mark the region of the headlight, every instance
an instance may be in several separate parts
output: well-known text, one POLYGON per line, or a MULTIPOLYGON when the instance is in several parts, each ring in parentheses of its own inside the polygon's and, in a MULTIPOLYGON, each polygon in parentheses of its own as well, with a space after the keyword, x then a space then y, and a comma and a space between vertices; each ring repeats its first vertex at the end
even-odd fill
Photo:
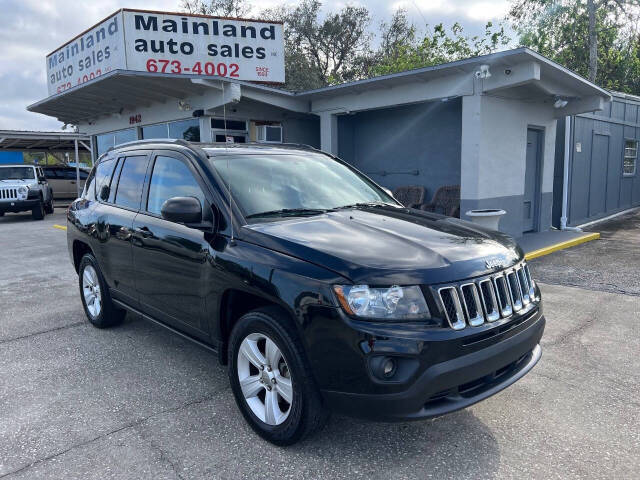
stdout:
POLYGON ((29 189, 25 186, 21 186, 17 189, 18 195, 19 197, 24 199, 27 198, 29 189))
POLYGON ((409 286, 405 287, 393 286, 386 288, 371 288, 366 285, 355 285, 351 286, 334 286, 334 290, 343 309, 350 315, 367 318, 403 320, 424 319, 430 318, 429 310, 421 290, 418 286, 409 286))

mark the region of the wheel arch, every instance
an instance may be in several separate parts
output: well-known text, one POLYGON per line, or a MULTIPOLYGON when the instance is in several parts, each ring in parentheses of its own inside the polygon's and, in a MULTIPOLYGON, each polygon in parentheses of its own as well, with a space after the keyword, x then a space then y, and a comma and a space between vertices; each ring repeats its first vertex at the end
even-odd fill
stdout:
POLYGON ((234 326, 241 317, 247 313, 260 309, 269 308, 277 311, 289 319, 296 325, 294 313, 288 308, 274 300, 253 293, 238 289, 232 288, 228 288, 223 294, 220 302, 218 332, 219 343, 218 354, 218 358, 223 365, 227 365, 227 355, 228 341, 232 330, 234 326))
POLYGON ((78 273, 81 260, 83 256, 89 253, 95 256, 90 246, 85 242, 76 239, 73 242, 72 246, 73 262, 76 273, 78 273))

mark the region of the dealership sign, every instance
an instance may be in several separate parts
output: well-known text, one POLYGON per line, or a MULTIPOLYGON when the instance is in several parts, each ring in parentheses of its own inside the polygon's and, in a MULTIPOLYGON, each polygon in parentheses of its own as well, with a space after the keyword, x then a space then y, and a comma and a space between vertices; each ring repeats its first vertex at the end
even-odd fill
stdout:
POLYGON ((48 93, 52 95, 82 84, 99 76, 117 69, 155 73, 226 77, 241 80, 280 83, 285 82, 284 67, 283 26, 279 23, 250 20, 238 20, 195 15, 154 12, 122 9, 46 57, 48 93))

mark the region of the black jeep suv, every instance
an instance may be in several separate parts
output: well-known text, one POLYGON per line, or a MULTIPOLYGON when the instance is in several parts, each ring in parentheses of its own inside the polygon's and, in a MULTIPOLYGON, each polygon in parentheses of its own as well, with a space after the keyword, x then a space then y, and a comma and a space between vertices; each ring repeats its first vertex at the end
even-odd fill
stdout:
POLYGON ((508 236, 453 218, 405 208, 386 191, 345 162, 311 148, 260 145, 230 146, 154 140, 124 144, 103 155, 89 176, 83 194, 68 209, 68 247, 79 278, 81 298, 89 321, 99 328, 119 323, 129 310, 217 352, 220 362, 227 364, 234 397, 247 421, 257 433, 275 444, 291 444, 320 427, 330 410, 373 419, 389 421, 429 418, 469 406, 500 391, 526 374, 541 357, 540 341, 545 324, 539 292, 517 244, 508 236))

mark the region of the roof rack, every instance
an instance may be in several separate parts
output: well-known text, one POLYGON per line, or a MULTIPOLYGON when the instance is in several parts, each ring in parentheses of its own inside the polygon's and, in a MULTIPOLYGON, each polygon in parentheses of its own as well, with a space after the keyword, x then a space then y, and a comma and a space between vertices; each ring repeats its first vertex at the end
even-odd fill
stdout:
POLYGON ((176 144, 184 146, 191 147, 192 143, 182 139, 167 139, 158 138, 154 139, 150 139, 136 140, 119 144, 108 148, 105 154, 115 149, 133 145, 137 145, 152 144, 161 143, 176 144))
POLYGON ((240 143, 212 142, 202 142, 200 143, 194 142, 194 144, 200 146, 201 148, 205 148, 208 146, 222 147, 233 148, 241 148, 247 146, 251 146, 279 148, 285 147, 286 148, 295 148, 313 150, 318 150, 317 148, 307 144, 297 143, 270 143, 251 141, 252 142, 240 143))

